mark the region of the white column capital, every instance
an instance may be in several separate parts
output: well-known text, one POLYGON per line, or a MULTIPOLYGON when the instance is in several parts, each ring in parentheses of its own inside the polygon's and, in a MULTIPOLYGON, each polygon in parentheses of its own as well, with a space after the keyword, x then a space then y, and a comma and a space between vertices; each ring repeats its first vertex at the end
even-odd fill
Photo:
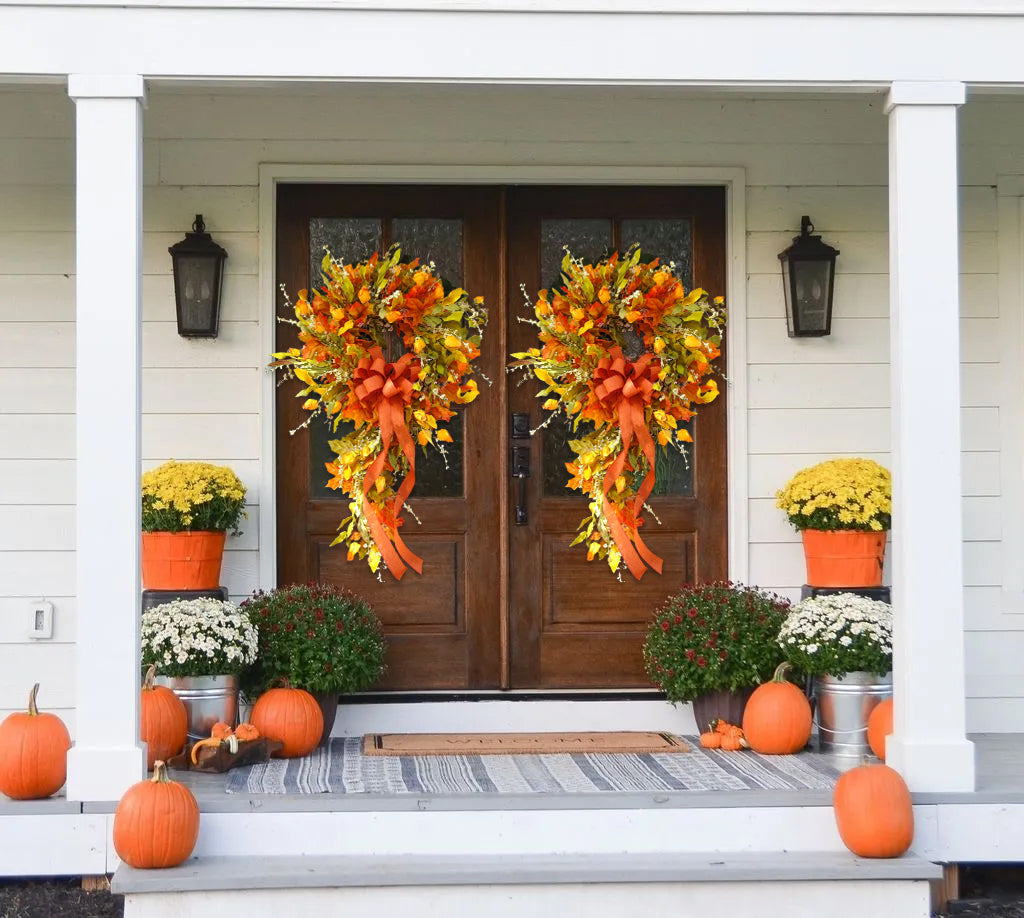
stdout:
POLYGON ((137 99, 144 104, 146 99, 145 79, 140 75, 134 74, 69 74, 68 79, 68 94, 73 100, 86 99, 137 99))
POLYGON ((901 106, 933 105, 960 106, 966 102, 966 85, 960 82, 948 81, 923 82, 905 81, 892 82, 886 101, 884 110, 887 115, 896 107, 901 106))

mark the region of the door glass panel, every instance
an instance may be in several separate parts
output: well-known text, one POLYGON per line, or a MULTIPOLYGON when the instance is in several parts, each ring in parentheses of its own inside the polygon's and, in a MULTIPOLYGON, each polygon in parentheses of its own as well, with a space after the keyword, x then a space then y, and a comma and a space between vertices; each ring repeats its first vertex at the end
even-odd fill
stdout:
MULTIPOLYGON (((402 219, 393 220, 391 238, 402 246, 402 260, 420 259, 421 263, 434 262, 447 290, 461 285, 463 276, 462 225, 460 220, 422 219, 402 219)), ((310 221, 310 277, 319 279, 324 244, 328 246, 333 256, 346 263, 359 262, 382 249, 381 220, 376 218, 315 218, 310 221)), ((464 436, 462 415, 458 413, 447 423, 453 442, 446 445, 447 460, 434 446, 416 447, 416 482, 410 497, 460 497, 463 493, 463 464, 464 436)), ((354 429, 350 422, 342 422, 335 432, 321 417, 310 425, 310 471, 309 493, 312 500, 349 500, 342 491, 326 488, 330 476, 324 467, 336 457, 328 444, 330 440, 343 438, 354 429)), ((397 359, 403 348, 396 335, 386 359, 397 359)))
MULTIPOLYGON (((594 263, 610 253, 613 242, 611 219, 546 219, 541 221, 541 286, 545 289, 562 286, 561 265, 565 255, 564 249, 567 245, 573 256, 587 263, 594 263)), ((585 499, 579 491, 565 487, 568 477, 565 464, 575 458, 568 442, 593 428, 588 422, 581 423, 577 433, 572 433, 572 421, 560 416, 551 420, 541 432, 543 447, 543 487, 545 496, 570 496, 585 499)), ((537 291, 529 291, 532 296, 537 291)))
POLYGON ((640 243, 643 261, 647 262, 657 257, 663 265, 674 261, 675 273, 679 276, 688 291, 692 286, 692 229, 690 220, 680 219, 623 219, 620 224, 621 248, 624 253, 634 243, 640 243))

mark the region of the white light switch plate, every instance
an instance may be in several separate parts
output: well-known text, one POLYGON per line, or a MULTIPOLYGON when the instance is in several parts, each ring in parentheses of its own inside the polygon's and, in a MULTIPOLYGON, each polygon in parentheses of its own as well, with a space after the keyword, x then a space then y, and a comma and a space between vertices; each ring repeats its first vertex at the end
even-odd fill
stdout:
POLYGON ((53 635, 53 620, 54 608, 51 602, 42 600, 32 602, 30 606, 29 629, 27 634, 29 638, 38 640, 51 639, 53 635))

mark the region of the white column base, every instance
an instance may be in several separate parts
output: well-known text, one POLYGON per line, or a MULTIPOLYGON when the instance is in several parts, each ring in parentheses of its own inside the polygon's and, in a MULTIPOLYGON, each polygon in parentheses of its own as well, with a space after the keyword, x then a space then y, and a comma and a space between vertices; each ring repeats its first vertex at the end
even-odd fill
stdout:
POLYGON ((972 792, 975 788, 975 745, 968 740, 955 738, 940 743, 902 742, 893 734, 886 741, 886 763, 899 772, 912 792, 972 792))
POLYGON ((121 748, 92 748, 73 746, 68 753, 68 779, 66 787, 66 795, 69 800, 78 801, 106 802, 119 800, 126 789, 144 778, 146 774, 146 757, 143 745, 121 748))

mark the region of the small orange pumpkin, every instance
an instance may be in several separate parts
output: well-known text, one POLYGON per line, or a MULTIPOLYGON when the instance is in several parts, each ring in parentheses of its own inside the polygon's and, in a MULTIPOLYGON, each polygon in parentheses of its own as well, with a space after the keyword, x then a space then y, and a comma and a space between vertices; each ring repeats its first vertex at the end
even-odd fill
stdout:
POLYGON ((260 734, 257 728, 250 723, 242 723, 235 729, 234 733, 238 740, 243 742, 256 740, 260 738, 260 734))
POLYGON ((869 716, 867 728, 867 736, 869 745, 875 756, 884 762, 886 758, 885 750, 887 737, 893 733, 893 700, 888 698, 876 705, 869 716))
POLYGON ((901 856, 911 847, 914 831, 912 801, 907 785, 894 769, 882 764, 869 764, 853 768, 841 775, 834 786, 833 805, 838 831, 843 842, 855 855, 868 858, 892 858, 901 856))
POLYGON ((722 735, 714 731, 711 731, 700 734, 699 741, 702 748, 720 748, 722 739, 722 735))
POLYGON ((737 751, 743 748, 743 740, 742 733, 735 733, 731 732, 721 736, 721 749, 724 751, 737 751))
POLYGON ((758 686, 750 696, 743 717, 743 731, 751 749, 762 754, 792 754, 804 748, 810 739, 812 726, 812 714, 809 702, 803 691, 785 679, 785 675, 790 666, 789 662, 783 662, 777 667, 771 680, 758 686))
POLYGON ((200 817, 199 807, 190 790, 182 784, 168 780, 164 761, 156 761, 152 778, 132 785, 122 797, 115 811, 113 823, 113 844, 120 859, 132 867, 145 869, 174 867, 182 863, 192 854, 198 837, 200 817))
POLYGON ((158 666, 152 664, 147 670, 140 698, 140 738, 147 743, 147 770, 152 770, 156 760, 166 760, 182 751, 187 739, 188 715, 182 700, 168 687, 153 685, 158 666))
POLYGON ((39 686, 37 682, 29 693, 27 713, 17 712, 10 714, 0 725, 0 791, 13 799, 41 799, 53 795, 66 783, 66 756, 71 744, 69 733, 60 718, 53 714, 38 712, 36 701, 39 686))
POLYGON ((274 755, 284 758, 307 756, 319 743, 323 730, 323 717, 318 702, 305 690, 287 687, 270 689, 258 698, 252 708, 251 723, 263 737, 281 742, 284 746, 274 755))
POLYGON ((224 722, 216 722, 212 727, 210 736, 213 738, 224 739, 230 736, 233 732, 233 728, 228 724, 224 722))

